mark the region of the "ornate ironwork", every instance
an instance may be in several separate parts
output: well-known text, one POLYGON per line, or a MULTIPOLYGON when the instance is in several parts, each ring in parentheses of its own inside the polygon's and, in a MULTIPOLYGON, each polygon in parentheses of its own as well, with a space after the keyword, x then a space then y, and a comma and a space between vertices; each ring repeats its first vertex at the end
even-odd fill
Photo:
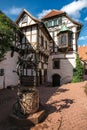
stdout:
POLYGON ((29 47, 29 44, 27 44, 26 43, 25 48, 22 49, 23 45, 22 43, 21 48, 18 47, 20 46, 15 47, 15 49, 13 49, 12 54, 13 56, 14 51, 18 50, 16 51, 18 51, 20 55, 19 56, 17 65, 16 70, 17 71, 13 71, 17 73, 19 77, 18 86, 18 90, 16 103, 13 106, 13 113, 20 117, 24 117, 28 114, 29 114, 33 113, 37 111, 39 107, 39 94, 37 88, 35 86, 31 88, 27 87, 23 87, 21 84, 21 79, 22 73, 23 69, 22 71, 24 64, 27 68, 27 65, 31 66, 31 69, 34 69, 36 73, 36 77, 37 75, 37 67, 38 65, 37 58, 35 59, 34 60, 32 54, 30 57, 29 54, 31 54, 33 52, 36 56, 36 54, 32 47, 29 47))

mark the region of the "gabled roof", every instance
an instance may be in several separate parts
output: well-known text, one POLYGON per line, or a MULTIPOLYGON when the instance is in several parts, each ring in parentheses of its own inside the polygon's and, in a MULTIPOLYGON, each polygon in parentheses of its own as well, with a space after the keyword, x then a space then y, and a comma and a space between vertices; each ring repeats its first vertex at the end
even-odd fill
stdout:
POLYGON ((22 17, 24 13, 25 13, 33 19, 34 21, 39 22, 40 22, 40 20, 31 15, 26 9, 23 9, 19 15, 15 22, 18 23, 22 17))
MULTIPOLYGON (((35 24, 39 26, 40 28, 44 30, 47 35, 50 41, 51 39, 53 42, 53 40, 47 29, 42 21, 38 19, 33 16, 25 9, 23 9, 17 19, 16 18, 16 22, 17 24, 25 13, 30 17, 32 18, 30 19, 32 19, 37 22, 35 24)), ((27 26, 29 26, 28 24, 27 26)))
POLYGON ((79 57, 80 57, 82 61, 87 61, 87 46, 80 46, 79 48, 78 46, 78 51, 79 57))
POLYGON ((81 28, 83 26, 82 23, 76 21, 69 16, 67 15, 69 14, 65 14, 65 15, 71 22, 80 26, 81 28))
POLYGON ((43 20, 41 21, 44 21, 51 18, 51 17, 60 16, 60 15, 65 16, 72 22, 75 24, 82 26, 82 24, 81 23, 76 21, 69 17, 67 13, 63 11, 59 10, 55 10, 55 9, 51 11, 41 19, 43 20))
POLYGON ((58 15, 65 13, 62 11, 57 10, 53 10, 51 11, 41 19, 45 19, 58 15))

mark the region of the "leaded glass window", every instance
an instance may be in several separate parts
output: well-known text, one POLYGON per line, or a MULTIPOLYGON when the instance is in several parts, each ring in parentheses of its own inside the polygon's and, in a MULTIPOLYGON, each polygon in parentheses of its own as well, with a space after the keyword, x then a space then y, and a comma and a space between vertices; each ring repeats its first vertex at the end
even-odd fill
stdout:
POLYGON ((28 16, 25 14, 22 19, 22 23, 26 23, 28 20, 28 16))

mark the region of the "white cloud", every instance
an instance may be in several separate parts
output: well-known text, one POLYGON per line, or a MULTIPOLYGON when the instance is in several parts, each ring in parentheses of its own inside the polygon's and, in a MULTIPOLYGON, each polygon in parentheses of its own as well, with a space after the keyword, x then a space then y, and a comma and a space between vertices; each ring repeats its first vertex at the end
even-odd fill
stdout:
POLYGON ((81 40, 87 40, 87 36, 82 36, 78 39, 81 40))
POLYGON ((84 21, 87 21, 87 17, 86 18, 85 16, 84 21))
POLYGON ((37 15, 39 19, 40 19, 50 12, 52 10, 50 9, 48 10, 44 10, 40 13, 37 15))
POLYGON ((13 7, 7 10, 5 10, 3 11, 7 14, 14 15, 18 15, 22 9, 22 8, 17 7, 13 6, 13 7))
POLYGON ((71 16, 78 19, 79 17, 80 19, 80 11, 85 8, 87 8, 87 0, 77 0, 79 1, 74 1, 71 3, 62 7, 61 10, 65 11, 66 12, 71 16))

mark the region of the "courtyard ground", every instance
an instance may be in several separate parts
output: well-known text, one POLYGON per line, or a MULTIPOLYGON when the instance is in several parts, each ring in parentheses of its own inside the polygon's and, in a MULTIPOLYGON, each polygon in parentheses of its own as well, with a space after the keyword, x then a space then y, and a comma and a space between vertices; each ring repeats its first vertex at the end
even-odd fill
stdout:
POLYGON ((86 81, 79 83, 65 84, 58 88, 59 87, 46 87, 42 86, 38 88, 40 93, 40 101, 45 107, 48 113, 48 115, 46 119, 41 123, 37 124, 37 125, 30 128, 31 127, 18 127, 17 125, 13 125, 9 120, 9 116, 12 111, 12 106, 14 103, 16 99, 17 89, 13 90, 6 89, 0 90, 0 130, 87 130, 87 97, 85 93, 84 92, 84 87, 86 83, 87 85, 87 81, 86 81))

